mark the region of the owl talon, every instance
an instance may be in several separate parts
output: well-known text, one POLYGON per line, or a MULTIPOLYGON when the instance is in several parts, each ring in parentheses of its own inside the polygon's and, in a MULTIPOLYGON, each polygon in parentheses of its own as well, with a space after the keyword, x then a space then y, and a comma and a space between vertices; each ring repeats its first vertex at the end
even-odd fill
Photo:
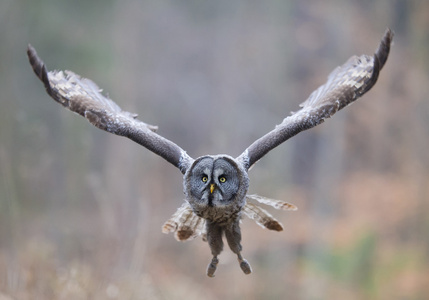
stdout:
POLYGON ((212 261, 210 263, 207 268, 207 276, 212 277, 216 276, 214 274, 217 268, 217 263, 218 265, 219 261, 217 257, 213 257, 212 261))
POLYGON ((253 272, 252 271, 252 270, 250 265, 247 260, 243 258, 239 258, 240 267, 245 274, 247 275, 253 272))

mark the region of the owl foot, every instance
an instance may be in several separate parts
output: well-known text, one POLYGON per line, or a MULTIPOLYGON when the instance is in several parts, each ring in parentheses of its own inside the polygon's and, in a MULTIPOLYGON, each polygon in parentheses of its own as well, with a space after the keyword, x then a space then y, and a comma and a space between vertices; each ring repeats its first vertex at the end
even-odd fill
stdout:
POLYGON ((250 274, 252 271, 251 267, 247 260, 243 258, 239 253, 238 255, 238 259, 240 266, 240 267, 245 274, 250 274))
POLYGON ((217 268, 217 265, 219 262, 218 258, 215 256, 214 256, 211 261, 207 268, 207 276, 212 277, 216 276, 214 274, 217 268))

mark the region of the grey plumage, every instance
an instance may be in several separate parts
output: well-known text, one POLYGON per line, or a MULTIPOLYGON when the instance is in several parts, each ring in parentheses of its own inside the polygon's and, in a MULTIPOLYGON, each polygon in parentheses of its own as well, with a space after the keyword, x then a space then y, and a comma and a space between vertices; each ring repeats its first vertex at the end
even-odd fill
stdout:
POLYGON ((373 56, 363 55, 359 57, 355 56, 351 57, 346 63, 332 71, 328 78, 327 82, 314 91, 306 101, 301 104, 301 110, 284 119, 282 123, 278 125, 271 131, 256 141, 245 150, 238 158, 245 166, 248 169, 256 162, 271 150, 300 132, 311 128, 322 123, 325 119, 330 117, 338 111, 356 100, 373 87, 377 80, 380 70, 384 65, 388 57, 393 36, 393 32, 389 29, 387 29, 378 48, 373 56))
POLYGON ((329 76, 326 83, 314 91, 306 101, 301 104, 301 109, 284 119, 282 123, 253 143, 237 159, 226 155, 208 155, 193 159, 179 146, 156 133, 157 126, 149 125, 136 119, 137 115, 122 110, 115 102, 103 95, 95 83, 70 71, 48 71, 44 63, 38 56, 34 48, 29 45, 27 52, 30 63, 35 73, 43 83, 47 92, 53 99, 72 111, 84 117, 92 124, 101 129, 118 135, 127 137, 157 154, 178 168, 184 175, 183 185, 185 196, 185 202, 161 228, 164 233, 174 232, 177 240, 183 241, 202 236, 209 244, 213 257, 208 266, 207 275, 214 276, 219 261, 218 256, 223 249, 223 235, 231 249, 237 256, 241 268, 245 274, 251 273, 251 266, 242 256, 240 221, 243 213, 263 227, 271 230, 282 231, 282 225, 265 210, 248 200, 255 200, 263 204, 270 205, 277 209, 296 210, 294 205, 278 200, 274 200, 255 195, 247 195, 249 184, 248 172, 251 166, 271 150, 298 133, 316 126, 361 96, 375 85, 380 71, 388 57, 393 36, 392 30, 388 29, 385 33, 378 48, 373 56, 353 56, 344 64, 333 71, 329 76))
POLYGON ((149 125, 136 119, 138 115, 124 111, 112 100, 101 94, 101 89, 93 82, 70 71, 52 71, 48 72, 44 62, 38 57, 34 48, 29 44, 27 51, 30 63, 35 73, 44 84, 47 92, 53 99, 68 109, 86 118, 90 123, 99 128, 114 134, 127 137, 159 155, 178 168, 184 173, 189 167, 193 160, 186 152, 174 143, 155 133, 157 126, 149 125))

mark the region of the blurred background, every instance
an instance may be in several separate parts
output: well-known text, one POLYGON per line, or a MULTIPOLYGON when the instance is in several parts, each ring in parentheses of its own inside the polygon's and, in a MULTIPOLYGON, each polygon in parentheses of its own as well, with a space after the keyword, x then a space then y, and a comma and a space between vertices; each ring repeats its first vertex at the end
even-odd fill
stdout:
POLYGON ((429 139, 429 57, 429 1, 272 1, 74 0, 2 0, 0 7, 0 299, 418 299, 426 299, 429 292, 429 139), (243 275, 234 256, 226 247, 214 280, 204 274, 211 257, 208 245, 200 239, 182 243, 161 232, 161 226, 183 202, 181 173, 161 158, 127 139, 111 135, 92 126, 82 118, 67 111, 47 96, 41 83, 33 74, 26 56, 27 43, 31 43, 50 69, 68 69, 93 80, 125 110, 137 113, 142 121, 160 126, 159 133, 180 145, 192 156, 222 153, 238 156, 247 146, 278 124, 319 86, 333 69, 355 54, 373 54, 387 26, 396 32, 391 54, 374 88, 357 102, 318 127, 300 134, 274 150, 250 170, 251 193, 288 201, 300 207, 296 212, 271 211, 285 226, 284 232, 270 232, 245 219, 242 225, 244 254, 254 269, 250 276, 243 275))

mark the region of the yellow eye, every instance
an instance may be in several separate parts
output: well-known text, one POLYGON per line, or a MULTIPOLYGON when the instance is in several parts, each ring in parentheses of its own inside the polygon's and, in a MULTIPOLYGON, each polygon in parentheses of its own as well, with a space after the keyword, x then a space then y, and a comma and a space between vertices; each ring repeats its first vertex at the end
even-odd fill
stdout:
POLYGON ((219 182, 221 183, 225 183, 226 181, 226 177, 222 176, 219 177, 219 182))
POLYGON ((202 179, 202 180, 204 183, 208 181, 208 177, 207 176, 203 176, 202 179))

